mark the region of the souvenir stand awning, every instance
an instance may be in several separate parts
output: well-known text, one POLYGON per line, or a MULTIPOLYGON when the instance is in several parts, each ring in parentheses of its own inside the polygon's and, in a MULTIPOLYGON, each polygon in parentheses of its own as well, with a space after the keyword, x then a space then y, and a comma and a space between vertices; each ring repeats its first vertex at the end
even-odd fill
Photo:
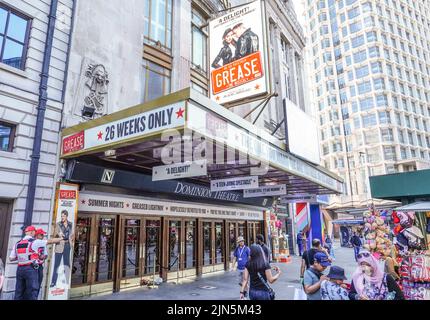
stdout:
POLYGON ((397 211, 401 211, 408 212, 410 211, 415 212, 423 212, 430 211, 430 202, 426 202, 422 201, 424 202, 417 202, 413 203, 403 206, 394 209, 397 211))
POLYGON ((376 176, 370 176, 370 185, 372 198, 398 201, 406 204, 418 201, 430 201, 430 170, 418 170, 420 171, 415 171, 392 174, 376 176))
POLYGON ((347 219, 345 220, 336 220, 332 221, 333 224, 344 225, 359 225, 364 224, 364 223, 363 219, 353 219, 347 220, 347 219))
POLYGON ((268 165, 268 170, 259 176, 259 185, 287 184, 287 194, 338 194, 343 192, 343 181, 340 177, 284 151, 284 144, 268 133, 195 91, 189 88, 146 103, 132 107, 64 129, 62 133, 62 158, 109 167, 148 174, 154 166, 164 165, 161 159, 166 145, 179 147, 180 162, 191 159, 203 141, 211 142, 214 146, 212 156, 208 156, 207 175, 187 178, 192 183, 207 185, 214 179, 250 176, 252 168, 260 167, 259 160, 268 165), (193 132, 193 138, 190 144, 176 141, 164 133, 176 130, 181 136, 188 132, 193 132), (193 139, 197 135, 199 139, 193 139))

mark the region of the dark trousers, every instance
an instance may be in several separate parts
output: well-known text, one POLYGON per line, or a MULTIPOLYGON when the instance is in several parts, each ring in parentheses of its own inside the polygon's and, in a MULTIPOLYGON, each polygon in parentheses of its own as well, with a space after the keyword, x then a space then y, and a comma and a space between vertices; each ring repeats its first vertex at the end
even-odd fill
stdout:
POLYGON ((29 266, 18 266, 17 271, 16 277, 15 300, 37 300, 38 296, 38 291, 39 277, 38 270, 34 269, 31 265, 29 266))
POLYGON ((360 247, 358 246, 354 246, 354 250, 355 260, 358 261, 358 258, 357 257, 359 253, 360 249, 360 247))
POLYGON ((269 292, 266 290, 262 290, 250 289, 249 294, 250 301, 251 300, 271 300, 269 292))
POLYGON ((69 243, 65 243, 64 249, 62 253, 55 253, 55 261, 54 265, 53 276, 51 282, 51 286, 55 286, 57 282, 58 274, 57 272, 62 260, 63 260, 64 266, 68 266, 70 269, 70 252, 71 248, 69 243))
POLYGON ((297 243, 299 251, 299 256, 302 256, 303 252, 303 245, 300 241, 299 243, 297 243))
POLYGON ((38 289, 38 296, 41 288, 41 287, 43 279, 43 273, 44 267, 43 269, 43 264, 39 264, 38 275, 38 284, 39 282, 38 289))

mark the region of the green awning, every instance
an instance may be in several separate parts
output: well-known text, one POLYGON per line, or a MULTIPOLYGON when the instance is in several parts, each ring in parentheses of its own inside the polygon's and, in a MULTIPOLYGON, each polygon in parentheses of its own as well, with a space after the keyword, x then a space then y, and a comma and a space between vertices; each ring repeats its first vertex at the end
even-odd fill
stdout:
POLYGON ((416 171, 369 177, 372 198, 375 198, 388 200, 401 201, 407 199, 421 199, 430 198, 430 170, 420 170, 416 171))

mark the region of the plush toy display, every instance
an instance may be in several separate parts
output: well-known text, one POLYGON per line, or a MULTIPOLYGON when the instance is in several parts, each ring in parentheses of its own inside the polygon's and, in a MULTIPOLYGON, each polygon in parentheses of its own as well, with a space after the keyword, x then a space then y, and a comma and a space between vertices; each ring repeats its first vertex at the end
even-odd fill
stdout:
POLYGON ((393 212, 393 221, 396 225, 393 232, 396 237, 394 243, 398 248, 401 254, 405 254, 411 249, 424 249, 423 244, 424 236, 422 232, 418 227, 414 225, 415 214, 412 212, 393 212))
POLYGON ((366 249, 370 251, 374 254, 382 254, 392 247, 392 243, 389 238, 390 228, 386 223, 387 211, 372 210, 368 210, 363 213, 364 220, 365 224, 364 226, 365 244, 362 246, 366 249))

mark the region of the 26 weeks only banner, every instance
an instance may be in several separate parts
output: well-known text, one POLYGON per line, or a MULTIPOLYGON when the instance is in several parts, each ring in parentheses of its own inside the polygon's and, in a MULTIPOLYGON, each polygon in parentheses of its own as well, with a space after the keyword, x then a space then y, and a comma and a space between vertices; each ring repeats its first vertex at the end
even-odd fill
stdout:
POLYGON ((234 9, 210 22, 209 27, 210 37, 211 99, 220 104, 229 103, 233 103, 238 100, 264 95, 268 92, 267 57, 267 50, 265 28, 265 21, 263 13, 261 1, 255 1, 234 9))

